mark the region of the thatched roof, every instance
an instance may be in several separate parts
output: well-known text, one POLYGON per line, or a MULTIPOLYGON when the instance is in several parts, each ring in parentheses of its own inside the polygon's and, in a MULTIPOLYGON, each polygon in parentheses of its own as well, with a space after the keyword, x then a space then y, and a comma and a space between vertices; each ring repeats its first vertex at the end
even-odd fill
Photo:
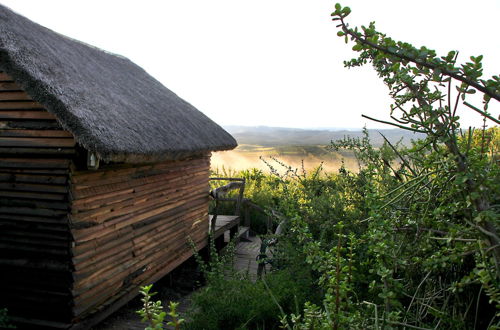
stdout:
POLYGON ((65 129, 71 132, 80 144, 106 161, 140 162, 182 158, 209 151, 233 149, 237 144, 233 137, 202 113, 168 89, 138 66, 126 58, 112 54, 59 34, 29 20, 0 5, 0 68, 14 78, 32 97, 56 116, 65 129))

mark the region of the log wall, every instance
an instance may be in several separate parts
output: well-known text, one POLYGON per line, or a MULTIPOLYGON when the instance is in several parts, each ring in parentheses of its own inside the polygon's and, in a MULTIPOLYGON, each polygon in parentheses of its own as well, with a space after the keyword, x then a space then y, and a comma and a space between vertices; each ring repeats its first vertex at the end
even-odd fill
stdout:
POLYGON ((104 310, 141 285, 148 284, 163 276, 192 255, 192 250, 187 241, 191 238, 199 248, 206 244, 208 225, 208 197, 209 155, 193 159, 138 166, 107 166, 96 171, 79 171, 73 169, 70 176, 71 209, 70 220, 75 243, 72 249, 73 275, 74 283, 72 291, 74 298, 73 315, 77 321, 92 313, 104 310))
POLYGON ((75 152, 75 141, 70 133, 62 129, 53 115, 48 112, 38 103, 34 101, 5 73, 0 72, 0 275, 0 307, 8 306, 10 315, 21 315, 26 318, 41 319, 48 321, 69 322, 71 317, 71 263, 70 253, 71 239, 68 222, 68 184, 69 165, 75 152))
POLYGON ((148 284, 164 276, 192 255, 193 250, 187 242, 191 239, 199 249, 207 243, 208 221, 208 184, 210 161, 208 154, 191 159, 146 165, 105 165, 94 171, 83 169, 79 150, 72 135, 63 129, 54 116, 33 100, 7 75, 0 71, 0 276, 0 307, 6 307, 21 327, 27 324, 57 328, 78 327, 85 328, 96 322, 96 315, 105 315, 134 296, 141 285, 148 284))

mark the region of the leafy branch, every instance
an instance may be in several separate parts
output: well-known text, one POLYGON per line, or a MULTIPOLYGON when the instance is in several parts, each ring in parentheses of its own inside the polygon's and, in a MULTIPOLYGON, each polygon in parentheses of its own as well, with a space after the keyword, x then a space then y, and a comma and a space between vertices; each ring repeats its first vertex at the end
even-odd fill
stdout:
MULTIPOLYGON (((488 80, 479 79, 482 75, 482 56, 471 57, 471 61, 457 67, 457 52, 451 51, 447 56, 437 57, 436 52, 425 47, 417 48, 408 43, 395 41, 376 30, 373 22, 367 27, 361 26, 362 32, 356 27, 352 30, 344 20, 351 12, 350 8, 336 4, 332 20, 340 22, 338 36, 344 37, 346 43, 351 39, 355 44, 352 50, 360 52, 359 57, 344 63, 348 67, 360 66, 370 62, 389 88, 391 96, 395 101, 391 108, 391 116, 396 122, 383 121, 364 115, 365 118, 415 132, 426 133, 429 141, 436 151, 443 152, 444 157, 452 156, 456 166, 455 171, 463 179, 465 196, 471 200, 476 209, 475 223, 473 227, 481 233, 492 247, 500 245, 496 226, 493 219, 486 215, 490 213, 491 196, 487 196, 482 190, 481 182, 471 172, 472 159, 459 146, 460 142, 457 136, 459 124, 456 112, 460 97, 466 106, 481 114, 485 120, 489 119, 496 123, 500 121, 488 113, 488 104, 492 98, 500 102, 500 77, 494 76, 488 80), (484 111, 465 101, 466 95, 476 93, 476 89, 483 93, 484 111), (456 102, 452 104, 451 92, 452 78, 458 81, 456 102), (399 119, 392 115, 395 110, 401 111, 401 115, 399 119), (439 147, 439 142, 445 145, 446 151, 439 147), (447 98, 447 105, 443 104, 447 98), (442 88, 448 91, 441 92, 442 88)), ((494 247, 493 251, 498 276, 500 276, 500 249, 494 247)), ((449 172, 449 167, 437 169, 445 175, 449 172)))
POLYGON ((162 302, 160 300, 156 301, 152 301, 152 297, 158 293, 151 291, 153 284, 141 287, 140 292, 143 297, 141 300, 143 303, 143 307, 136 312, 141 317, 141 321, 146 323, 149 325, 144 329, 146 330, 165 329, 165 319, 168 314, 172 320, 167 322, 166 325, 170 326, 177 330, 181 327, 185 320, 181 318, 177 311, 179 303, 175 302, 169 302, 169 311, 168 313, 163 310, 162 302))
POLYGON ((418 49, 406 43, 399 42, 397 43, 388 38, 384 35, 375 31, 375 28, 372 22, 368 28, 362 27, 364 33, 359 32, 357 28, 351 30, 348 25, 344 20, 351 12, 349 7, 342 8, 340 4, 336 4, 336 11, 331 14, 334 21, 340 21, 339 27, 343 30, 337 34, 340 36, 350 36, 357 44, 352 49, 358 51, 368 49, 377 50, 398 59, 402 62, 412 62, 419 66, 424 67, 433 71, 438 75, 443 74, 459 81, 468 86, 473 87, 485 94, 488 100, 492 98, 500 102, 500 76, 494 76, 488 80, 477 80, 482 75, 475 71, 483 56, 472 57, 473 62, 465 64, 461 68, 450 65, 456 52, 450 52, 449 56, 445 58, 441 58, 433 57, 434 52, 424 48, 418 49))

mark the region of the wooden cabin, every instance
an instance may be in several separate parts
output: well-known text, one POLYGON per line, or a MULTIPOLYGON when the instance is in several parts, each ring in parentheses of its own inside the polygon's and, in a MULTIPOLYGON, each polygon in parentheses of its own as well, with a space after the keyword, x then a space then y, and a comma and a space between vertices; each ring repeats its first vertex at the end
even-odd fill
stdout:
POLYGON ((88 328, 135 296, 139 286, 158 280, 193 254, 187 241, 192 240, 199 248, 206 244, 208 228, 208 183, 211 151, 233 149, 237 143, 228 133, 191 105, 177 96, 131 61, 63 36, 39 25, 0 5, 0 308, 8 307, 9 316, 22 328, 88 328))

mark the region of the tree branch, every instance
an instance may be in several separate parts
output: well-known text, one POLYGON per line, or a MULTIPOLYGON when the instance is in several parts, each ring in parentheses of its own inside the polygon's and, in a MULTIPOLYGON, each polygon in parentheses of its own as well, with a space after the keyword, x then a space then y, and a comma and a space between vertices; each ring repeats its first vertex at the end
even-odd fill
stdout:
POLYGON ((430 63, 424 60, 420 60, 409 56, 392 51, 381 46, 377 44, 371 42, 361 37, 357 34, 351 30, 347 28, 346 24, 341 20, 342 24, 341 24, 343 32, 349 35, 356 40, 361 43, 370 46, 370 47, 385 53, 407 61, 412 62, 416 64, 433 70, 438 69, 444 74, 475 88, 480 91, 494 99, 500 102, 500 94, 493 91, 475 81, 461 75, 455 72, 449 70, 443 67, 430 63))
POLYGON ((409 169, 414 176, 417 176, 417 173, 412 169, 410 165, 407 161, 398 151, 384 135, 380 132, 379 133, 388 144, 391 148, 401 160, 405 166, 409 169))
POLYGON ((381 120, 370 117, 366 115, 363 115, 361 116, 370 120, 398 127, 399 128, 412 131, 414 132, 426 134, 428 132, 420 130, 408 127, 401 125, 396 124, 391 122, 381 120))
POLYGON ((482 115, 483 116, 491 120, 497 124, 500 124, 500 120, 497 119, 493 117, 484 111, 481 110, 476 107, 465 101, 464 100, 463 104, 475 111, 482 115))

